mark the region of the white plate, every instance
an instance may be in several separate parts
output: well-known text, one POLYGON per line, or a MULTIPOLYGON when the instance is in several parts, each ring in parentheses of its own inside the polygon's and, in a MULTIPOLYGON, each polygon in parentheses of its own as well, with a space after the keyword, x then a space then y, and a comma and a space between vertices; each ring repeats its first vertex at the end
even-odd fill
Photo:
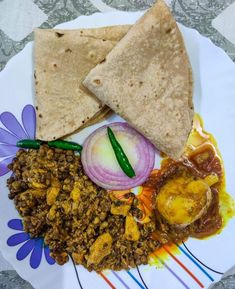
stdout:
MULTIPOLYGON (((203 117, 206 129, 214 135, 217 141, 225 163, 228 190, 235 198, 235 155, 233 151, 235 136, 235 65, 221 49, 215 46, 207 39, 201 36, 194 30, 186 28, 180 25, 193 68, 195 82, 194 99, 196 110, 203 117)), ((175 257, 188 269, 186 270, 173 258, 169 257, 162 269, 148 266, 140 266, 141 274, 149 289, 176 289, 187 288, 196 289, 203 286, 208 287, 213 280, 217 280, 222 276, 214 271, 224 272, 235 264, 235 251, 233 247, 235 240, 235 221, 233 218, 221 234, 207 240, 190 239, 186 244, 191 251, 198 259, 198 261, 188 253, 185 247, 181 246, 181 254, 175 257)), ((36 241, 15 245, 20 236, 23 238, 28 237, 21 230, 19 221, 12 222, 8 225, 10 220, 20 218, 14 206, 13 202, 8 199, 8 190, 5 185, 10 173, 0 177, 1 192, 0 197, 0 248, 4 257, 10 262, 21 276, 28 281, 37 289, 66 289, 79 288, 78 280, 72 261, 62 266, 50 265, 43 254, 40 262, 41 247, 40 241, 36 241), (26 251, 30 248, 35 250, 27 256, 26 251), (10 236, 20 233, 16 238, 10 236), (33 269, 31 265, 38 268, 33 269), (22 261, 17 260, 16 256, 22 261)), ((21 123, 21 114, 25 105, 33 103, 34 94, 33 89, 33 70, 32 43, 28 43, 24 50, 10 60, 6 67, 0 74, 0 113, 7 111, 11 112, 21 123)), ((114 12, 103 14, 97 13, 90 16, 82 16, 73 21, 57 26, 61 28, 70 28, 95 27, 119 24, 132 24, 140 17, 141 13, 114 12)), ((105 272, 106 277, 112 284, 113 288, 145 288, 136 269, 129 272, 125 271, 117 272, 105 272)), ((76 267, 83 289, 103 288, 110 288, 109 284, 99 275, 94 272, 90 273, 81 266, 76 267)), ((95 128, 86 129, 72 138, 81 142, 95 128)), ((32 121, 26 121, 26 130, 31 130, 34 123, 29 111, 25 113, 26 117, 31 117, 32 121)), ((2 120, 6 117, 9 121, 9 115, 4 114, 2 120)), ((113 117, 110 121, 114 121, 117 117, 113 117)), ((16 134, 20 132, 18 127, 16 134)))

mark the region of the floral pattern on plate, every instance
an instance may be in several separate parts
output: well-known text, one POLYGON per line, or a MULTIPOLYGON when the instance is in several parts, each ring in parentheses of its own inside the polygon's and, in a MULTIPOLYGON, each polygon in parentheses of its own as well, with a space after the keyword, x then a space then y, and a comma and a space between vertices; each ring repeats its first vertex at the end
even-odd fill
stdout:
POLYGON ((18 219, 13 219, 8 222, 8 227, 19 232, 10 236, 7 241, 7 245, 11 247, 14 246, 18 246, 16 245, 22 244, 22 245, 18 250, 16 254, 16 258, 19 262, 23 260, 31 253, 29 262, 31 267, 31 268, 36 269, 38 268, 41 262, 42 258, 43 251, 44 251, 44 255, 46 260, 48 264, 52 265, 55 264, 55 260, 50 256, 50 251, 48 246, 44 244, 43 238, 30 238, 30 235, 23 230, 23 225, 22 220, 18 219))
POLYGON ((0 165, 0 176, 2 176, 9 172, 8 166, 12 161, 16 154, 19 149, 16 145, 20 139, 35 139, 36 123, 36 115, 34 107, 31 105, 27 105, 23 108, 21 116, 22 124, 18 121, 16 117, 10 112, 3 112, 0 116, 0 122, 5 128, 0 127, 0 160, 1 158, 0 165))

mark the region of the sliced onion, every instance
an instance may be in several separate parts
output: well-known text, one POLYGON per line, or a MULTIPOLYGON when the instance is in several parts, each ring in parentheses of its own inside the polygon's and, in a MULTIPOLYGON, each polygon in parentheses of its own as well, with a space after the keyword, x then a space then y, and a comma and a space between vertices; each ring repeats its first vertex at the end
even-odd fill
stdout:
POLYGON ((144 183, 150 174, 154 166, 155 158, 155 151, 153 145, 144 137, 126 123, 118 122, 103 126, 94 131, 85 141, 81 155, 82 164, 85 172, 91 180, 99 186, 106 189, 113 190, 124 190, 133 188, 144 183), (108 125, 112 129, 118 141, 121 145, 127 156, 135 172, 136 176, 131 178, 125 175, 118 163, 108 137, 107 130, 108 125))

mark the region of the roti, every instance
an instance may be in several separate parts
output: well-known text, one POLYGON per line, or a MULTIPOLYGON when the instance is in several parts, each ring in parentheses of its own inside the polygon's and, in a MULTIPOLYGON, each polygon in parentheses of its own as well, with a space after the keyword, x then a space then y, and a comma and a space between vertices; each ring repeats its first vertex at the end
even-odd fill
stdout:
POLYGON ((120 26, 108 27, 93 29, 69 30, 55 30, 39 29, 35 30, 35 79, 37 124, 36 135, 37 139, 48 141, 60 138, 70 134, 81 127, 95 122, 107 113, 108 109, 87 89, 82 84, 82 82, 89 71, 104 59, 107 54, 127 32, 130 26, 124 25, 120 26))
POLYGON ((101 102, 107 105, 149 139, 154 144, 156 148, 174 159, 178 159, 182 154, 190 132, 192 127, 193 111, 192 93, 193 89, 191 67, 182 36, 174 19, 164 1, 158 0, 154 6, 146 12, 144 16, 139 20, 117 44, 107 56, 104 61, 91 70, 85 79, 83 83, 86 87, 98 97, 101 102))

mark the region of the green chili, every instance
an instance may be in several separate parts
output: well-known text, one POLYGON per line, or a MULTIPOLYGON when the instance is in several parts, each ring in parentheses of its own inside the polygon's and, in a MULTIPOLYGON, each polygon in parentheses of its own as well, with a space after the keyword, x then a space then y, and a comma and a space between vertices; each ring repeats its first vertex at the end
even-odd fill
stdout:
POLYGON ((82 146, 74 142, 72 142, 61 140, 57 140, 53 141, 49 141, 48 144, 49 147, 60 148, 60 149, 69 150, 77 151, 81 152, 82 148, 82 146))
POLYGON ((39 149, 40 145, 41 145, 42 141, 38 140, 24 139, 19 141, 18 141, 16 145, 18 146, 16 147, 25 148, 39 149))
POLYGON ((135 172, 130 163, 126 155, 121 146, 117 140, 111 128, 107 127, 108 135, 109 139, 113 149, 118 162, 120 166, 123 171, 129 178, 133 178, 135 176, 135 172))
MULTIPOLYGON (((74 142, 70 142, 61 140, 57 140, 53 141, 50 141, 47 143, 49 147, 60 148, 60 149, 69 150, 79 151, 79 153, 82 149, 82 146, 74 142)), ((24 139, 17 142, 17 147, 26 148, 39 149, 41 144, 44 143, 40 140, 34 140, 28 139, 24 139)))

